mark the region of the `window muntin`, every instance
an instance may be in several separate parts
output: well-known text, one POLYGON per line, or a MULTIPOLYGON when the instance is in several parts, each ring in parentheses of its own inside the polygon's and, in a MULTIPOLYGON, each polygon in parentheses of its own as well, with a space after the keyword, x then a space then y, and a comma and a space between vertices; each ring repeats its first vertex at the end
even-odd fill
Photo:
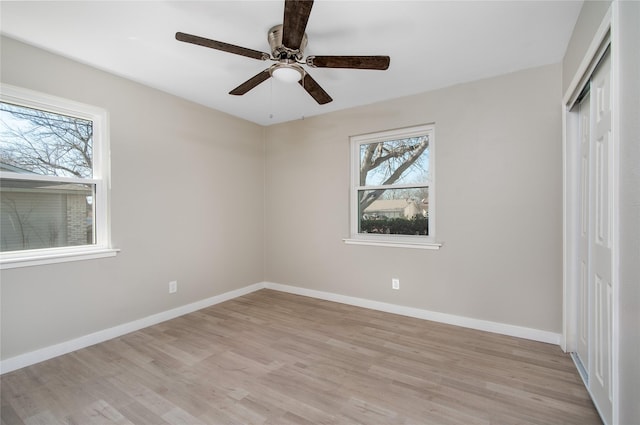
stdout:
POLYGON ((106 110, 7 85, 2 85, 0 95, 0 261, 3 266, 26 260, 60 257, 72 253, 77 256, 110 249, 108 210, 108 135, 106 110))
POLYGON ((434 199, 433 192, 434 180, 433 175, 434 129, 431 124, 403 129, 352 137, 351 235, 352 239, 406 243, 434 243, 434 199))

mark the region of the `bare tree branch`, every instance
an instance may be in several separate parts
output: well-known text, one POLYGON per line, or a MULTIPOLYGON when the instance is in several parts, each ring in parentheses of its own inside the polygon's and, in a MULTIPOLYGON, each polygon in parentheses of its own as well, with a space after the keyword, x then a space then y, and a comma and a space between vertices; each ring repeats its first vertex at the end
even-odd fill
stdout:
MULTIPOLYGON (((363 156, 361 160, 360 175, 360 185, 365 187, 368 174, 376 169, 384 167, 387 175, 381 185, 387 185, 395 182, 411 167, 415 165, 419 157, 424 153, 428 146, 430 140, 426 137, 423 137, 409 143, 403 141, 400 143, 381 142, 368 144, 366 148, 363 156)), ((360 200, 360 211, 364 211, 368 207, 375 201, 386 191, 383 189, 369 191, 360 200)))
POLYGON ((59 176, 92 177, 92 147, 93 129, 91 121, 13 105, 5 103, 0 103, 0 113, 2 117, 0 138, 0 161, 10 165, 40 174, 59 176))

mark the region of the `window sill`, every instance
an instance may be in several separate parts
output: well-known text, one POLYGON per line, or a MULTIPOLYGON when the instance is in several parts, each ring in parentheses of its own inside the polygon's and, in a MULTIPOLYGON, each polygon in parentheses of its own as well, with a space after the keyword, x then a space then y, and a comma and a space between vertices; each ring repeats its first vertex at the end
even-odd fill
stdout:
POLYGON ((442 243, 428 242, 413 242, 401 241, 383 240, 379 240, 348 238, 343 239, 344 244, 356 245, 379 246, 385 247, 406 248, 417 249, 438 250, 442 247, 442 243))
POLYGON ((25 267, 76 261, 87 260, 111 257, 115 256, 120 250, 111 248, 84 248, 82 249, 48 250, 44 250, 37 252, 33 251, 26 253, 14 253, 0 256, 0 269, 7 269, 25 267))

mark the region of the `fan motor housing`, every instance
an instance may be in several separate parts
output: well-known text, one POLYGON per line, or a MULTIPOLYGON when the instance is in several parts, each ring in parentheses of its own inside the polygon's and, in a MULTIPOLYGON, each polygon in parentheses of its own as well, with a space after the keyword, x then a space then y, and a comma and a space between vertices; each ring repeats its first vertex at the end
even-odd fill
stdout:
POLYGON ((308 41, 306 33, 303 36, 299 49, 294 50, 287 47, 282 44, 282 31, 283 25, 280 24, 272 27, 268 33, 268 41, 272 52, 272 56, 276 59, 285 60, 291 60, 300 61, 303 57, 303 53, 308 41))

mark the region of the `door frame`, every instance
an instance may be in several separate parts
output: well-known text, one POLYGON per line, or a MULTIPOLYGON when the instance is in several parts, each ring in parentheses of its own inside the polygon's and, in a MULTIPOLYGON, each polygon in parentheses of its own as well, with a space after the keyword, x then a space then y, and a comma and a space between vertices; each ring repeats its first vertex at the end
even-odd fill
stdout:
MULTIPOLYGON (((612 122, 613 164, 614 170, 619 170, 619 104, 620 100, 618 83, 619 57, 619 36, 617 26, 619 9, 617 0, 613 0, 611 5, 600 24, 562 100, 562 116, 563 138, 562 142, 563 160, 563 329, 560 346, 566 352, 575 352, 577 347, 577 328, 579 267, 576 260, 579 247, 579 237, 578 218, 579 208, 577 204, 579 184, 578 180, 580 165, 578 156, 579 120, 578 112, 572 110, 581 91, 589 79, 604 52, 603 46, 609 41, 610 45, 612 83, 611 87, 612 105, 612 122)), ((619 254, 619 179, 616 171, 613 176, 613 217, 612 240, 613 254, 612 287, 613 295, 612 306, 612 365, 611 382, 613 399, 612 404, 612 423, 618 423, 619 407, 618 385, 619 309, 619 270, 617 266, 619 254)))

